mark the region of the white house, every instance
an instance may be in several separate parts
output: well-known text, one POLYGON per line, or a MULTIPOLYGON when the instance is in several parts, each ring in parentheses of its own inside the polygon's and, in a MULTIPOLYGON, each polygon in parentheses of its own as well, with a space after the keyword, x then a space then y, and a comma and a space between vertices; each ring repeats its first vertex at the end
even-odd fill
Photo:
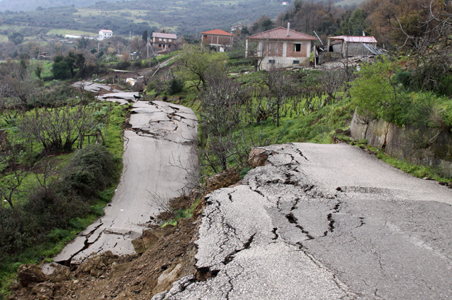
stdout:
POLYGON ((113 36, 113 32, 110 30, 101 29, 99 32, 98 40, 102 40, 107 38, 111 38, 113 36))

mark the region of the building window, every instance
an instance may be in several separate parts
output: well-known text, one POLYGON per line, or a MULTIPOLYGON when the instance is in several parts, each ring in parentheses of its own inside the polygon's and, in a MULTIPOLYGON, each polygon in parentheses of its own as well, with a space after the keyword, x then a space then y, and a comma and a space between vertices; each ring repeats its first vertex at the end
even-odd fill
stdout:
POLYGON ((173 40, 169 39, 168 42, 171 42, 173 40))
POLYGON ((159 44, 158 47, 161 48, 161 44, 159 44))
POLYGON ((301 44, 294 44, 294 46, 293 51, 296 52, 301 52, 301 44))
POLYGON ((301 62, 299 60, 295 60, 294 59, 293 64, 298 64, 301 62))
POLYGON ((169 44, 168 47, 169 48, 172 46, 169 44))
POLYGON ((267 62, 270 64, 275 64, 275 60, 273 59, 274 60, 271 59, 267 62))
POLYGON ((162 41, 161 37, 160 39, 159 37, 159 41, 162 41))

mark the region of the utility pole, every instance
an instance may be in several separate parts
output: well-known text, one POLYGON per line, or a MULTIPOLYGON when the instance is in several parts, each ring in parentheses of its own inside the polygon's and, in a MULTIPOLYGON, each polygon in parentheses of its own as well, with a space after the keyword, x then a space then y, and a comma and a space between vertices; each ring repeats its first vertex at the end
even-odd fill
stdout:
POLYGON ((148 36, 146 44, 147 54, 147 59, 149 59, 149 51, 150 39, 148 36))

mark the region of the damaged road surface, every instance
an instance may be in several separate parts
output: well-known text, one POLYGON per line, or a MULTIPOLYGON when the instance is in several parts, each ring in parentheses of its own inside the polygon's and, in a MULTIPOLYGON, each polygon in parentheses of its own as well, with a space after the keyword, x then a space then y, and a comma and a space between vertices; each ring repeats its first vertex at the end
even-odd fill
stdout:
POLYGON ((452 225, 452 190, 431 181, 417 179, 385 164, 360 149, 345 145, 289 144, 266 147, 262 149, 268 157, 266 165, 251 170, 244 179, 242 185, 218 190, 208 195, 197 242, 196 268, 201 276, 187 276, 175 282, 171 290, 155 295, 152 299, 349 299, 449 299, 452 294, 452 225))
POLYGON ((105 210, 105 215, 85 230, 70 244, 65 247, 62 252, 55 257, 54 261, 67 264, 78 264, 90 257, 110 249, 114 255, 135 254, 131 241, 141 235, 142 231, 155 216, 167 209, 169 199, 179 196, 183 193, 184 189, 190 189, 197 182, 197 118, 192 110, 183 106, 164 102, 155 101, 153 102, 134 102, 130 121, 131 129, 125 131, 125 149, 123 157, 123 171, 120 182, 112 201, 105 210))

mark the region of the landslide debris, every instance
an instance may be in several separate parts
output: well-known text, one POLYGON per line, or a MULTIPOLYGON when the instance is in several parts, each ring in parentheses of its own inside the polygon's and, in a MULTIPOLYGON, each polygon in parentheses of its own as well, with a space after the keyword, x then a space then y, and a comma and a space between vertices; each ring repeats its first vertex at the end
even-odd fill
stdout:
POLYGON ((66 274, 67 277, 47 275, 42 279, 42 271, 38 268, 28 266, 19 268, 19 278, 25 278, 12 286, 14 294, 8 299, 26 300, 47 299, 150 299, 153 295, 169 289, 174 281, 183 276, 190 275, 196 273, 194 257, 196 253, 195 241, 197 237, 199 215, 202 208, 202 200, 191 218, 179 220, 177 226, 171 226, 152 228, 145 231, 142 240, 146 240, 146 236, 151 234, 157 238, 150 241, 146 245, 146 250, 140 255, 116 256, 110 250, 89 259, 78 266, 72 265, 70 275, 66 274))
MULTIPOLYGON (((194 276, 199 277, 203 275, 195 267, 195 257, 197 250, 195 243, 198 237, 201 214, 204 208, 205 198, 200 193, 196 192, 187 197, 183 196, 170 200, 169 205, 171 209, 156 218, 161 222, 166 221, 175 217, 175 212, 192 206, 196 199, 202 198, 195 207, 192 217, 184 219, 179 219, 176 226, 169 225, 164 228, 154 225, 143 231, 142 236, 133 242, 138 255, 118 256, 109 251, 88 259, 80 265, 63 266, 55 263, 38 268, 34 265, 24 265, 19 268, 18 278, 24 278, 11 286, 13 294, 9 299, 19 300, 52 299, 78 299, 82 300, 113 299, 150 299, 156 294, 170 290, 174 282, 185 276, 194 276)), ((236 170, 228 170, 209 178, 212 189, 228 186, 235 183, 240 179, 236 170)))

